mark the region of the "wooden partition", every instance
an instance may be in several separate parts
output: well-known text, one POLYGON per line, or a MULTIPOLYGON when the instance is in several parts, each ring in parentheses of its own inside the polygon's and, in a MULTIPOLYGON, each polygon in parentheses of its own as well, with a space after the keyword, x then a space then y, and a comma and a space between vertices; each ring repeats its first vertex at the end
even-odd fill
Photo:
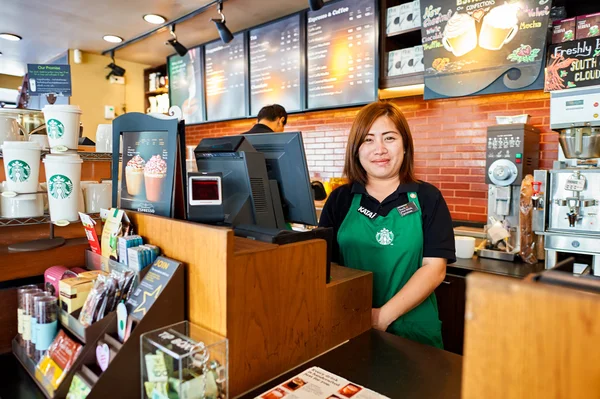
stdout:
POLYGON ((526 398, 531 399, 561 398, 596 399, 600 397, 600 295, 554 286, 485 274, 473 273, 467 277, 467 300, 463 373, 463 399, 497 398, 508 399, 526 398))
POLYGON ((332 265, 332 282, 326 285, 326 243, 322 239, 280 246, 234 237, 232 230, 136 213, 128 213, 141 235, 153 244, 161 247, 165 255, 184 262, 187 267, 188 318, 192 322, 229 338, 229 369, 231 398, 238 395, 358 335, 371 327, 372 274, 332 265))

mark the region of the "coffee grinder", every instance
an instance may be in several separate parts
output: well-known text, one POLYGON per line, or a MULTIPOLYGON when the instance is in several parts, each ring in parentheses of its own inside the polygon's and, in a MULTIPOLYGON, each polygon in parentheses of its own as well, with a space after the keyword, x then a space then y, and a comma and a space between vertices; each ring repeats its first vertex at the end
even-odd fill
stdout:
POLYGON ((546 269, 552 268, 560 261, 571 256, 575 256, 579 272, 587 271, 595 275, 600 276, 600 205, 600 86, 551 92, 551 110, 550 127, 559 134, 559 160, 554 162, 553 170, 535 170, 534 177, 533 223, 536 234, 544 236, 545 241, 546 269))
POLYGON ((539 164, 539 130, 530 125, 524 124, 508 124, 489 127, 487 131, 486 166, 486 182, 488 186, 488 217, 487 234, 490 245, 486 248, 478 250, 480 257, 509 261, 513 261, 520 250, 519 212, 520 188, 524 175, 532 174, 539 164))

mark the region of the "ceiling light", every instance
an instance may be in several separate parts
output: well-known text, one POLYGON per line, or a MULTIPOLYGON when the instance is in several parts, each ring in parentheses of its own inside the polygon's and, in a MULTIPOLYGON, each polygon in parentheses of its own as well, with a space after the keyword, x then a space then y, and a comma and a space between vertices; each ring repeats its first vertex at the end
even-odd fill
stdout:
POLYGON ((225 24, 226 22, 225 17, 222 11, 223 6, 221 0, 217 4, 217 10, 220 16, 221 16, 221 20, 217 19, 210 19, 215 25, 218 31, 219 35, 221 39, 224 43, 228 43, 232 41, 234 37, 230 30, 229 30, 225 24))
POLYGON ((324 5, 324 1, 322 0, 309 0, 309 5, 311 10, 313 11, 317 11, 321 9, 324 5))
POLYGON ((153 24, 158 25, 162 24, 166 22, 166 18, 162 16, 155 14, 147 14, 143 16, 143 19, 147 22, 153 24))
POLYGON ((171 45, 175 50, 178 54, 178 55, 183 57, 187 54, 188 50, 186 47, 179 42, 175 33, 175 25, 171 25, 170 29, 170 33, 173 37, 174 38, 168 40, 165 44, 171 45))
POLYGON ((113 43, 120 43, 124 40, 121 37, 113 35, 106 35, 102 37, 105 41, 113 43))
POLYGON ((8 33, 0 33, 0 38, 11 41, 18 41, 22 40, 22 37, 14 34, 8 33))

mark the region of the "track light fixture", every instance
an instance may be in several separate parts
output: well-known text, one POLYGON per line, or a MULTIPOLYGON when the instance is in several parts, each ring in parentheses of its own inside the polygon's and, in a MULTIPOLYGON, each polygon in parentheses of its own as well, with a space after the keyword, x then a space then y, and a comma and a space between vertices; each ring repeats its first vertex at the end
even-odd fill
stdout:
POLYGON ((221 0, 217 4, 217 10, 222 19, 210 19, 215 25, 218 31, 219 35, 221 39, 224 43, 228 43, 232 41, 234 37, 230 30, 225 26, 226 21, 225 17, 222 11, 223 6, 221 0))
POLYGON ((124 76, 126 71, 125 69, 117 65, 116 65, 114 57, 114 52, 111 52, 111 58, 112 62, 105 68, 110 68, 110 71, 106 77, 107 81, 111 76, 115 76, 120 77, 124 76))
POLYGON ((170 28, 170 33, 173 37, 174 38, 168 40, 165 44, 169 44, 170 45, 174 48, 178 55, 183 57, 187 54, 188 50, 188 49, 177 40, 177 37, 175 33, 175 25, 171 25, 170 28))
POLYGON ((322 0, 309 0, 309 5, 311 10, 313 11, 317 11, 321 9, 324 5, 324 1, 322 0))

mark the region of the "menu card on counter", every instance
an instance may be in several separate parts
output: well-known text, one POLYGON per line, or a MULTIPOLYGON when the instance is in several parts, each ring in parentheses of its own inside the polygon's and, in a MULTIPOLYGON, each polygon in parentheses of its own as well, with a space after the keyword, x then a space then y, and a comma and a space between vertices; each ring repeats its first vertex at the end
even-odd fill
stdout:
POLYGON ((422 24, 422 39, 424 52, 425 74, 425 99, 471 95, 483 90, 502 77, 500 85, 494 87, 494 92, 502 92, 525 89, 532 85, 541 74, 551 5, 537 0, 504 1, 492 0, 475 1, 469 0, 421 0, 422 24))
POLYGON ((377 100, 377 91, 376 68, 378 27, 374 0, 347 0, 327 5, 318 11, 307 13, 307 31, 308 109, 314 109, 367 103, 377 100))
POLYGON ((313 367, 275 388, 257 397, 256 399, 276 399, 284 397, 291 399, 345 399, 349 398, 358 399, 385 399, 386 397, 318 367, 313 367))
POLYGON ((201 71, 201 48, 198 47, 188 50, 187 54, 182 57, 176 54, 168 57, 169 97, 171 106, 178 106, 182 109, 183 117, 186 124, 190 124, 203 122, 203 91, 201 71))
POLYGON ((246 89, 245 85, 246 57, 244 42, 244 34, 237 34, 231 42, 227 44, 218 41, 205 45, 205 68, 206 90, 207 121, 215 121, 246 117, 246 89))
POLYGON ((300 15, 293 16, 255 29, 250 30, 250 49, 249 53, 250 63, 250 75, 251 115, 257 115, 261 108, 274 103, 282 105, 289 112, 302 110, 301 97, 301 62, 300 15))
POLYGON ((590 86, 600 85, 600 37, 594 37, 569 42, 561 43, 549 46, 547 65, 545 72, 545 91, 551 91, 590 86))

